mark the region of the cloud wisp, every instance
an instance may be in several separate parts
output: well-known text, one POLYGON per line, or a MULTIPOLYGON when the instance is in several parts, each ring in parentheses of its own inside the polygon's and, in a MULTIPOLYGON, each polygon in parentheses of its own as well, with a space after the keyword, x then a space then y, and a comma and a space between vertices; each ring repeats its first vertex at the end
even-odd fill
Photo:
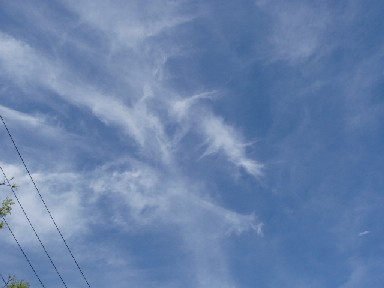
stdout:
MULTIPOLYGON (((177 280, 182 284, 193 283, 192 287, 231 287, 235 285, 223 243, 231 236, 251 231, 255 236, 262 235, 262 225, 253 213, 243 214, 221 206, 205 186, 205 181, 187 173, 178 157, 188 153, 188 146, 181 139, 192 137, 194 146, 205 146, 206 150, 200 158, 188 159, 195 165, 201 165, 209 155, 220 154, 225 162, 257 178, 262 175, 262 165, 247 156, 244 136, 239 131, 213 112, 212 105, 220 89, 196 94, 187 91, 184 95, 195 95, 187 98, 177 94, 167 80, 167 60, 184 53, 182 47, 175 47, 172 34, 195 19, 194 13, 186 13, 182 3, 167 1, 165 5, 152 5, 150 10, 142 8, 141 2, 135 1, 106 6, 102 1, 85 1, 80 4, 65 0, 61 7, 72 21, 71 29, 56 23, 50 32, 44 26, 49 17, 41 12, 24 19, 32 22, 37 37, 52 37, 52 50, 44 49, 20 35, 15 35, 5 31, 0 32, 0 75, 9 85, 18 89, 29 104, 34 102, 36 112, 20 109, 16 100, 0 107, 0 111, 12 127, 36 127, 53 135, 60 134, 60 142, 71 146, 76 157, 55 157, 55 171, 48 158, 38 158, 45 151, 37 150, 37 137, 19 136, 34 145, 28 155, 31 163, 39 163, 38 168, 31 170, 58 224, 67 238, 83 249, 87 241, 99 249, 108 249, 97 245, 91 237, 102 238, 98 231, 114 230, 131 240, 138 233, 151 234, 154 230, 170 242, 180 239, 179 249, 186 257, 180 262, 186 267, 180 268, 189 277, 177 280), (81 111, 84 136, 66 129, 72 125, 69 119, 81 111), (97 155, 99 144, 111 147, 110 151, 85 164, 79 158, 86 149, 87 154, 97 155), (66 109, 52 121, 53 103, 61 102, 66 109), (90 32, 96 40, 92 41, 86 38, 84 31, 90 32), (79 145, 72 145, 74 136, 79 145), (90 62, 89 55, 97 56, 90 62), (36 99, 32 99, 34 93, 40 96, 36 99), (130 11, 131 17, 127 17, 126 11, 130 11), (53 32, 61 36, 56 39, 53 32)), ((8 174, 15 176, 21 188, 20 199, 48 247, 55 246, 57 236, 26 176, 17 164, 2 163, 8 174)), ((10 222, 15 228, 15 233, 30 250, 37 248, 19 208, 15 208, 10 222)), ((120 245, 109 255, 104 251, 103 261, 113 266, 115 254, 132 257, 132 261, 125 262, 121 265, 130 270, 141 269, 139 258, 150 259, 141 247, 142 256, 135 255, 120 245)), ((142 271, 132 276, 140 287, 150 276, 150 272, 142 271)), ((80 256, 81 262, 91 265, 99 256, 85 253, 80 256)), ((46 137, 44 143, 51 144, 52 154, 60 150, 53 137, 46 137)), ((91 273, 98 283, 104 283, 103 274, 91 273)), ((155 287, 168 287, 169 282, 160 283, 155 287)), ((166 245, 167 252, 174 248, 166 245)))
POLYGON ((256 1, 257 8, 270 17, 272 25, 269 40, 271 50, 267 57, 273 61, 279 60, 283 60, 292 64, 296 64, 306 60, 319 52, 319 50, 324 49, 324 35, 327 31, 330 24, 331 18, 327 9, 320 4, 310 5, 302 1, 297 1, 288 5, 282 1, 256 1))

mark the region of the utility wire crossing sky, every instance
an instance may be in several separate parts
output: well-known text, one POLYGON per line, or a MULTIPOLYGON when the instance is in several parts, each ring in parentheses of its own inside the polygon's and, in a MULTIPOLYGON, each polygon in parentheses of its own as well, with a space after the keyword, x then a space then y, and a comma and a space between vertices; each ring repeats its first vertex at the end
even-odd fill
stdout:
MULTIPOLYGON (((41 194, 29 170, 26 165, 24 160, 20 153, 18 148, 2 116, 0 115, 1 120, 8 135, 27 173, 47 212, 61 238, 69 253, 75 263, 77 268, 83 277, 87 284, 89 288, 90 285, 74 256, 71 250, 68 246, 48 207, 41 194)), ((25 211, 17 196, 13 187, 1 166, 0 168, 8 186, 12 190, 13 195, 20 207, 31 228, 53 267, 55 271, 58 275, 61 281, 66 288, 67 286, 61 275, 41 240, 36 231, 25 211)), ((27 258, 27 261, 36 275, 40 283, 42 282, 27 258)), ((16 241, 19 246, 18 242, 10 229, 9 229, 16 241)), ((22 249, 21 249, 24 255, 25 255, 22 249)))

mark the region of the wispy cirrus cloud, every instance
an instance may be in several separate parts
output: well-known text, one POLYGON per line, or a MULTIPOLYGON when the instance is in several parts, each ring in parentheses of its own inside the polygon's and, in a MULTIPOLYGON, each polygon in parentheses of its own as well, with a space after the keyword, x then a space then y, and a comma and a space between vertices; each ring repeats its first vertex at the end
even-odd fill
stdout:
POLYGON ((52 90, 65 100, 69 101, 73 104, 82 106, 91 110, 93 114, 107 124, 114 124, 119 126, 124 130, 135 140, 138 145, 146 150, 153 149, 153 153, 160 155, 165 158, 169 157, 166 146, 167 144, 166 135, 164 134, 162 124, 153 111, 148 111, 145 100, 139 101, 131 106, 126 104, 113 95, 108 95, 90 86, 86 83, 82 83, 70 76, 71 72, 56 62, 46 58, 30 47, 26 44, 14 39, 9 36, 3 35, 4 40, 1 46, 6 53, 2 54, 2 65, 6 70, 13 80, 26 89, 30 89, 32 85, 37 84, 52 90), (154 139, 157 145, 152 145, 154 139))
POLYGON ((131 216, 128 218, 146 225, 174 223, 181 226, 195 225, 201 221, 196 219, 196 215, 207 219, 211 219, 212 223, 206 232, 208 236, 211 232, 215 237, 224 236, 233 233, 239 233, 249 229, 261 234, 261 229, 253 215, 242 215, 223 208, 209 200, 204 198, 204 189, 188 185, 189 179, 182 179, 186 176, 181 175, 167 174, 173 171, 160 171, 151 167, 144 163, 136 161, 133 159, 127 159, 127 161, 120 161, 120 164, 112 163, 96 170, 94 175, 95 179, 92 183, 92 190, 94 193, 95 200, 105 197, 116 197, 124 201, 123 202, 117 201, 125 208, 119 211, 131 216))
MULTIPOLYGON (((86 232, 87 223, 90 218, 84 217, 84 203, 82 198, 85 194, 79 193, 83 188, 78 175, 70 173, 50 173, 46 171, 42 173, 31 173, 34 180, 38 185, 40 193, 47 204, 63 234, 67 239, 76 234, 78 236, 86 232), (44 183, 44 185, 39 184, 44 183)), ((44 242, 49 244, 54 239, 58 238, 57 232, 43 204, 24 167, 12 164, 0 163, 8 179, 15 178, 11 181, 19 187, 14 190, 19 201, 17 201, 9 189, 4 189, 6 194, 15 201, 12 211, 12 217, 9 217, 9 223, 18 239, 21 239, 23 245, 31 244, 38 245, 37 239, 30 237, 32 230, 20 206, 22 206, 27 215, 38 234, 44 242)), ((8 241, 13 241, 9 234, 8 241)))
MULTIPOLYGON (((7 36, 3 36, 10 44, 4 45, 14 47, 8 50, 9 57, 3 57, 4 65, 15 78, 20 80, 27 79, 34 79, 38 83, 52 89, 65 100, 70 101, 74 104, 84 106, 91 110, 96 116, 106 123, 113 123, 117 124, 127 131, 138 144, 147 151, 151 148, 154 154, 162 155, 163 159, 171 159, 169 148, 170 141, 164 131, 164 127, 155 110, 148 106, 145 99, 137 101, 137 104, 128 105, 113 95, 108 95, 94 88, 88 87, 88 84, 78 82, 70 77, 70 71, 54 68, 55 64, 37 53, 27 45, 7 36), (41 63, 41 71, 36 74, 33 69, 35 63, 41 63), (21 65, 15 63, 10 59, 17 59, 25 64, 21 65), (154 139, 157 145, 152 145, 154 139)), ((203 118, 199 115, 196 119, 188 118, 193 122, 200 122, 197 127, 203 131, 209 145, 205 155, 221 151, 228 157, 229 161, 253 175, 260 175, 261 165, 245 157, 243 143, 237 143, 235 130, 208 112, 210 116, 203 118)), ((206 98, 212 93, 207 92, 182 101, 173 102, 171 108, 179 116, 186 113, 187 109, 195 102, 200 99, 206 98)), ((163 103, 162 95, 157 95, 163 103)), ((206 113, 201 109, 198 113, 202 114, 206 113)))
POLYGON ((182 119, 188 116, 193 105, 204 99, 213 99, 214 95, 218 93, 218 91, 210 91, 201 93, 179 100, 177 100, 172 103, 171 102, 171 107, 170 112, 176 116, 177 118, 182 119))
POLYGON ((7 115, 7 119, 8 119, 15 122, 20 122, 24 124, 25 125, 38 126, 44 124, 44 119, 40 119, 42 117, 34 116, 17 111, 4 106, 0 105, 0 115, 7 115))
POLYGON ((102 1, 84 1, 80 4, 70 0, 66 1, 67 7, 77 13, 81 20, 89 23, 105 33, 112 36, 122 46, 136 49, 147 39, 158 35, 193 19, 192 13, 181 13, 183 2, 167 1, 161 4, 146 5, 139 1, 122 2, 118 3, 112 7, 102 1))
POLYGON ((310 5, 304 2, 297 1, 288 5, 281 1, 256 1, 256 6, 270 17, 271 21, 269 43, 272 48, 268 53, 267 58, 275 60, 285 60, 293 64, 304 61, 317 53, 326 46, 325 37, 332 19, 327 8, 320 4, 316 4, 310 5))
POLYGON ((11 36, 0 32, 0 38, 1 42, 0 47, 0 62, 2 69, 2 75, 6 77, 10 77, 12 81, 16 81, 22 88, 26 88, 36 80, 40 82, 52 71, 53 67, 48 66, 44 58, 38 56, 38 55, 30 45, 14 38, 11 36))
MULTIPOLYGON (((177 94, 167 79, 167 59, 185 53, 180 44, 176 45, 172 36, 175 31, 195 18, 181 2, 169 1, 162 5, 154 4, 147 10, 140 1, 121 2, 114 5, 107 5, 101 1, 85 1, 80 4, 65 0, 60 8, 69 14, 73 25, 67 26, 55 25, 50 32, 43 28, 48 18, 43 12, 25 19, 33 22, 37 35, 49 37, 61 36, 53 39, 52 50, 45 50, 20 36, 3 32, 0 36, 0 75, 23 91, 38 91, 42 93, 35 105, 42 116, 50 112, 49 100, 59 99, 66 107, 66 120, 57 115, 57 121, 48 122, 47 126, 56 131, 63 131, 60 140, 67 145, 71 136, 65 125, 72 114, 81 113, 88 117, 88 126, 83 131, 92 130, 101 135, 95 144, 85 136, 94 134, 78 135, 79 146, 88 146, 88 153, 97 154, 99 143, 111 147, 108 160, 101 156, 85 164, 74 157, 57 157, 59 171, 54 171, 50 162, 44 157, 34 174, 55 218, 67 237, 79 245, 87 241, 93 242, 87 237, 100 237, 99 230, 115 229, 129 238, 139 231, 143 233, 162 228, 161 236, 170 240, 180 239, 180 252, 187 256, 182 261, 194 287, 233 287, 236 281, 232 279, 223 241, 231 235, 239 235, 247 231, 262 236, 262 225, 253 213, 239 213, 221 205, 204 185, 204 180, 188 174, 178 159, 178 155, 189 153, 181 138, 193 134, 196 146, 206 145, 206 150, 201 159, 188 159, 197 165, 210 155, 219 154, 228 162, 255 177, 261 176, 262 165, 247 156, 244 138, 239 131, 213 112, 211 106, 217 91, 209 91, 185 98, 177 94), (40 108, 38 103, 49 103, 40 108), (110 134, 117 143, 111 143, 110 134), (134 147, 120 151, 121 147, 134 147)), ((48 243, 54 242, 54 230, 41 207, 39 200, 33 193, 20 193, 20 198, 41 232, 48 243)), ((39 117, 19 112, 11 107, 0 106, 9 122, 26 121, 42 125, 39 117)), ((7 163, 2 164, 18 179, 23 190, 33 190, 24 173, 7 163)), ((20 238, 27 235, 27 225, 16 208, 13 223, 20 238)), ((120 246, 110 255, 104 252, 103 260, 111 264, 118 252, 136 258, 120 246)), ((150 272, 140 272, 136 279, 140 287, 149 276, 150 272)), ((128 269, 140 269, 140 261, 121 264, 128 269)), ((94 262, 98 256, 88 254, 88 264, 94 262)), ((83 150, 75 146, 77 155, 81 155, 83 150)), ((101 274, 91 273, 97 279, 103 278, 101 274)), ((155 287, 167 287, 167 284, 160 283, 155 287)), ((188 283, 185 279, 179 283, 188 283)), ((37 141, 31 137, 29 141, 37 141)))
POLYGON ((201 123, 204 136, 206 137, 207 149, 202 157, 215 153, 222 152, 228 159, 231 162, 236 166, 244 169, 248 173, 256 177, 261 176, 263 165, 260 164, 253 160, 248 158, 245 151, 246 145, 242 140, 241 135, 232 127, 224 123, 222 119, 218 117, 208 115, 201 123))

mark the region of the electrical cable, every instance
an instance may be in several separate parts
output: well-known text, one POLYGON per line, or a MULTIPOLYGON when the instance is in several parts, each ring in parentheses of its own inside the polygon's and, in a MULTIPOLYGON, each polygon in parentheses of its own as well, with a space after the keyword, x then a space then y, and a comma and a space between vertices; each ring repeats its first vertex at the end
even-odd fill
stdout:
POLYGON ((3 216, 2 219, 6 225, 8 229, 12 235, 18 246, 20 250, 24 256, 35 275, 42 286, 44 288, 45 288, 45 286, 38 275, 36 271, 32 265, 29 259, 25 253, 17 239, 14 234, 9 225, 3 216))
POLYGON ((91 288, 91 287, 88 281, 73 254, 62 234, 56 223, 41 194, 35 183, 29 170, 27 167, 25 162, 19 151, 19 150, 7 126, 1 114, 0 117, 7 132, 19 156, 36 190, 48 213, 51 219, 67 249, 75 263, 82 276, 89 288, 91 288))
MULTIPOLYGON (((8 282, 5 282, 5 279, 4 281, 5 285, 1 288, 7 288, 10 281, 9 279, 8 282)), ((4 279, 4 278, 3 277, 3 279, 4 279)))
POLYGON ((12 191, 14 196, 18 203, 28 222, 44 251, 55 270, 62 282, 65 287, 67 288, 67 286, 65 282, 62 277, 53 261, 45 247, 37 233, 35 229, 25 211, 20 201, 8 179, 2 167, 0 165, 0 169, 6 181, 6 182, 12 191))
POLYGON ((0 274, 1 277, 5 285, 6 286, 1 287, 4 288, 6 288, 8 284, 10 281, 10 279, 6 282, 2 274, 0 274))

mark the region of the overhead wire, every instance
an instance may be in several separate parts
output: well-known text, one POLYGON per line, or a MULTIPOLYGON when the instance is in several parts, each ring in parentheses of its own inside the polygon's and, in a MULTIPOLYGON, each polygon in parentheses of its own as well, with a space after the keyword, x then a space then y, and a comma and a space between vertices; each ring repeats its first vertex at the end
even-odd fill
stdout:
POLYGON ((5 180, 6 180, 7 185, 8 185, 13 193, 14 196, 20 207, 28 222, 40 244, 49 260, 53 267, 56 272, 61 280, 64 286, 67 288, 67 286, 65 282, 57 268, 48 252, 46 248, 30 220, 16 193, 14 189, 6 175, 2 167, 0 165, 0 170, 1 170, 5 180))
MULTIPOLYGON (((5 219, 5 217, 2 217, 2 220, 6 225, 11 234, 12 235, 20 250, 24 256, 30 267, 40 283, 43 288, 45 288, 45 286, 32 265, 28 257, 24 251, 16 237, 11 229, 9 225, 5 219)), ((5 287, 9 284, 7 283, 6 283, 5 287)), ((4 278, 2 277, 4 282, 5 282, 4 278)))
POLYGON ((6 288, 8 284, 10 281, 10 279, 7 281, 6 282, 2 274, 0 274, 1 277, 3 282, 4 282, 5 285, 1 288, 6 288))
POLYGON ((89 288, 91 288, 91 287, 86 277, 77 261, 68 245, 61 232, 52 215, 37 186, 20 152, 1 114, 0 117, 5 128, 7 132, 20 159, 24 166, 24 167, 28 174, 34 186, 34 187, 38 194, 45 207, 45 208, 49 215, 54 225, 60 236, 68 251, 75 263, 78 269, 89 288))

